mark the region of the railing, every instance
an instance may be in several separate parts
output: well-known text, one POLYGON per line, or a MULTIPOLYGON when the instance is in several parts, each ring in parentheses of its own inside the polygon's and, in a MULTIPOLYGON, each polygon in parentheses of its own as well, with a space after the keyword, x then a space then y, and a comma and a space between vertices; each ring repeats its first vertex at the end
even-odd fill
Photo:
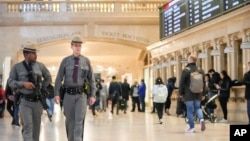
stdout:
POLYGON ((8 11, 5 11, 10 13, 17 12, 23 13, 34 12, 100 12, 111 13, 120 12, 124 13, 133 12, 157 12, 159 11, 158 7, 162 6, 163 3, 164 5, 164 1, 157 1, 151 0, 153 1, 147 1, 129 2, 109 1, 105 2, 101 1, 75 2, 77 1, 67 2, 63 2, 41 1, 24 1, 22 2, 18 1, 14 2, 14 1, 9 2, 7 1, 5 2, 1 2, 1 7, 6 5, 6 8, 2 7, 8 11))

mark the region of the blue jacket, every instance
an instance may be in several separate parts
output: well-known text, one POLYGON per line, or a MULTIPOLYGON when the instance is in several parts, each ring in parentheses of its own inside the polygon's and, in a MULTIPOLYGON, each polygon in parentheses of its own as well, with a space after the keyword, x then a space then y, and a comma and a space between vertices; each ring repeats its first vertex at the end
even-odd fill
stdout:
POLYGON ((145 83, 141 83, 139 86, 138 91, 138 95, 141 96, 145 96, 146 94, 146 87, 145 83))

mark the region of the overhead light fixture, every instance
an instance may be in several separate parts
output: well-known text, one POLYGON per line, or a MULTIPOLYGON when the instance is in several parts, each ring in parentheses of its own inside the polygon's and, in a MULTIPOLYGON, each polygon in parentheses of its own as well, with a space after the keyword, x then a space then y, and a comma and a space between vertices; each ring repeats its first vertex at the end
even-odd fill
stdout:
POLYGON ((217 56, 221 55, 220 50, 218 49, 215 49, 211 50, 210 54, 213 56, 217 56))
POLYGON ((224 53, 233 53, 234 52, 234 48, 231 46, 229 46, 224 49, 224 53))
POLYGON ((250 49, 250 42, 248 41, 246 42, 242 42, 240 48, 243 49, 250 49))
POLYGON ((203 59, 207 58, 207 54, 203 52, 202 52, 198 54, 198 58, 203 59))

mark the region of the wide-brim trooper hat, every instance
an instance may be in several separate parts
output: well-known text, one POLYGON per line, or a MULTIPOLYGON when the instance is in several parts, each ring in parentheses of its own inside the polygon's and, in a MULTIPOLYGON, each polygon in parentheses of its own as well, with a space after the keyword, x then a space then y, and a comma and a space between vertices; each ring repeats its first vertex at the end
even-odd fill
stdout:
POLYGON ((21 45, 23 51, 33 52, 37 52, 38 51, 37 48, 36 44, 32 42, 27 42, 23 44, 22 43, 22 47, 21 45))
POLYGON ((73 37, 71 43, 81 43, 82 45, 83 42, 80 35, 77 35, 73 37))

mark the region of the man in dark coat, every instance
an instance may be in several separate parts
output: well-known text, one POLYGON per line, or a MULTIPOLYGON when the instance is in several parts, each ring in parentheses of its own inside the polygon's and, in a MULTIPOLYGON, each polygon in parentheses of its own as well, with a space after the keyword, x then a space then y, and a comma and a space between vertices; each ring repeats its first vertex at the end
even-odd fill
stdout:
POLYGON ((119 104, 117 104, 119 99, 121 99, 122 90, 119 82, 116 81, 116 76, 112 76, 112 82, 110 83, 109 90, 109 95, 111 96, 108 96, 113 98, 109 100, 113 101, 112 102, 112 107, 111 112, 113 115, 113 110, 116 103, 117 105, 117 116, 119 113, 119 104))
POLYGON ((249 71, 244 74, 243 83, 246 87, 245 90, 245 98, 247 101, 247 112, 248 118, 249 122, 248 120, 249 123, 248 123, 250 126, 250 61, 248 62, 249 70, 249 71))
POLYGON ((130 86, 127 82, 127 79, 124 79, 124 81, 121 86, 122 90, 122 98, 126 100, 126 105, 125 106, 124 113, 126 113, 127 107, 127 102, 129 99, 130 86))

